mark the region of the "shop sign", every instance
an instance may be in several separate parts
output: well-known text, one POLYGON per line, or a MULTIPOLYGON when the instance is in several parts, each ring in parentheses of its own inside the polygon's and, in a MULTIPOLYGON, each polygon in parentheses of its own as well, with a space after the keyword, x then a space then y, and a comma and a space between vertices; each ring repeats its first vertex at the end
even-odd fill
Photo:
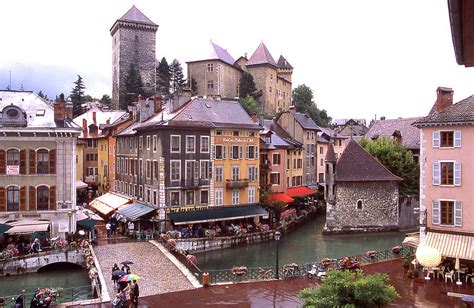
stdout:
POLYGON ((254 142, 254 138, 222 138, 223 142, 240 143, 252 143, 254 142))
POLYGON ((179 212, 185 212, 202 210, 206 210, 210 207, 208 206, 187 206, 185 207, 178 207, 168 208, 167 211, 168 213, 179 212))
POLYGON ((19 166, 17 165, 7 165, 7 175, 19 175, 19 166))

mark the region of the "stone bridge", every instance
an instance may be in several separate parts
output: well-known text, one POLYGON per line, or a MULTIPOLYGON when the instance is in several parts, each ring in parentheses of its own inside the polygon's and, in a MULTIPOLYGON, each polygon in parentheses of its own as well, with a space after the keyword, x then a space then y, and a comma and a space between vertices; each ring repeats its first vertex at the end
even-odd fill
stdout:
POLYGON ((85 268, 86 262, 83 249, 72 249, 70 250, 61 250, 42 252, 23 256, 15 257, 7 261, 0 261, 0 275, 13 275, 32 272, 37 272, 40 268, 57 263, 69 263, 76 264, 85 268))

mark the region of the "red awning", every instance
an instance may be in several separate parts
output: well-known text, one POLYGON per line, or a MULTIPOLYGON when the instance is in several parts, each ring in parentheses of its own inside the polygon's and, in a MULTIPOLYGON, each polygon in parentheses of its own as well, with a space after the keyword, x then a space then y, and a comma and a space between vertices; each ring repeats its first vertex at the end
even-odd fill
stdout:
POLYGON ((318 192, 305 186, 299 186, 301 187, 288 188, 286 194, 290 197, 304 197, 315 194, 318 192))
POLYGON ((269 200, 273 202, 274 201, 282 201, 286 203, 290 203, 294 202, 294 199, 285 194, 281 193, 275 193, 277 194, 272 194, 269 196, 269 200))

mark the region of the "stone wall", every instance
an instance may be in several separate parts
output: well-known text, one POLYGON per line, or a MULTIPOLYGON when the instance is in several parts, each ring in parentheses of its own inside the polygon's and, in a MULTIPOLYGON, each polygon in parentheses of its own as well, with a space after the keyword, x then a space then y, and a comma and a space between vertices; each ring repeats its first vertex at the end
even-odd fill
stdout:
POLYGON ((327 219, 325 232, 343 232, 385 230, 397 230, 399 221, 398 206, 398 186, 396 182, 338 182, 336 185, 336 197, 335 204, 328 204, 327 211, 327 219), (360 199, 362 202, 362 209, 357 209, 357 203, 360 199))
POLYGON ((415 208, 419 208, 419 196, 410 196, 408 197, 400 197, 399 202, 399 226, 400 230, 413 230, 419 228, 419 211, 415 212, 415 208))

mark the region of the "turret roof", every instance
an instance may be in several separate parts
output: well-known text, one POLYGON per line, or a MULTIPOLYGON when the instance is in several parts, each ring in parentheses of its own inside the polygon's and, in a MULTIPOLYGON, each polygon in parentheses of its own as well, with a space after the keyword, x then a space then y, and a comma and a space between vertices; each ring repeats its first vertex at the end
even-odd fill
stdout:
POLYGON ((268 64, 275 66, 278 66, 265 45, 262 41, 260 44, 253 54, 250 58, 246 65, 249 66, 249 65, 268 64))
POLYGON ((278 66, 278 67, 286 69, 293 69, 293 68, 289 62, 281 55, 280 56, 277 64, 278 66))
POLYGON ((118 21, 133 22, 150 25, 155 26, 159 26, 156 24, 147 17, 137 8, 136 8, 134 4, 122 17, 117 20, 118 21))

